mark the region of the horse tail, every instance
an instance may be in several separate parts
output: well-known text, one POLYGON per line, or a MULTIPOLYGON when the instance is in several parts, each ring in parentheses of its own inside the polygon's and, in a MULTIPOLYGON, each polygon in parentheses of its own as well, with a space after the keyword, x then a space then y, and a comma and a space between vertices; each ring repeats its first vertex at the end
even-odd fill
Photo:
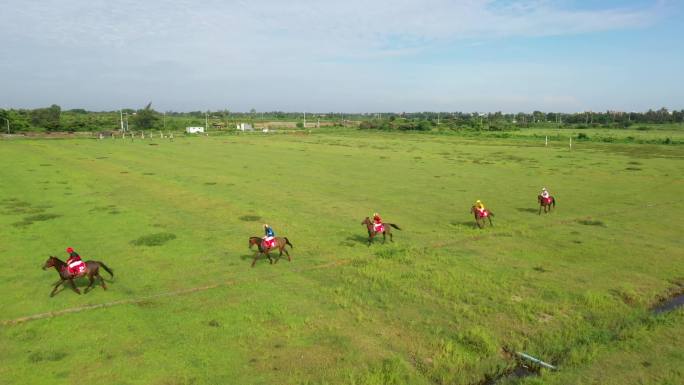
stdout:
POLYGON ((107 271, 113 279, 114 275, 113 270, 111 269, 102 262, 98 261, 97 263, 107 271))
POLYGON ((394 228, 398 230, 402 230, 401 229, 398 225, 390 223, 389 225, 394 228))
POLYGON ((554 208, 556 204, 556 202, 555 197, 552 197, 552 202, 554 208))
POLYGON ((286 243, 286 245, 288 245, 292 248, 294 247, 289 241, 287 237, 284 237, 284 239, 286 243))

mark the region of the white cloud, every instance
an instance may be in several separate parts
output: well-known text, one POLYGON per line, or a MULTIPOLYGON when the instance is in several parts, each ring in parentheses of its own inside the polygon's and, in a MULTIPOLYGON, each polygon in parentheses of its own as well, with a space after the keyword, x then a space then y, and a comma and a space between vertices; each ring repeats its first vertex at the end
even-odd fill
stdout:
POLYGON ((664 8, 660 2, 647 8, 590 10, 562 9, 548 1, 533 0, 502 3, 488 0, 451 1, 447 0, 348 0, 344 1, 314 0, 287 2, 278 0, 244 1, 129 1, 80 0, 66 1, 50 0, 37 2, 11 2, 3 7, 4 19, 0 27, 3 35, 23 40, 30 39, 62 45, 74 45, 89 48, 104 46, 118 48, 145 46, 149 50, 183 48, 191 49, 198 44, 206 49, 223 50, 244 55, 257 53, 322 55, 328 57, 349 57, 373 55, 386 51, 390 55, 427 46, 432 42, 477 38, 577 34, 647 25, 656 21, 664 8))
MULTIPOLYGON (((457 106, 488 101, 487 108, 524 105, 526 100, 517 99, 513 90, 500 91, 501 84, 513 84, 510 79, 535 75, 525 64, 514 67, 518 72, 492 81, 492 75, 509 67, 504 60, 488 72, 476 63, 460 73, 442 70, 431 73, 429 54, 461 41, 463 47, 473 47, 500 38, 578 34, 648 26, 663 18, 668 3, 654 2, 647 6, 584 10, 559 6, 556 2, 543 0, 504 1, 478 0, 453 1, 445 0, 308 0, 300 1, 262 0, 245 1, 213 0, 199 2, 184 0, 166 1, 50 0, 34 1, 0 0, 3 17, 0 26, 0 42, 7 54, 0 55, 0 83, 12 92, 0 93, 0 104, 42 105, 55 102, 79 107, 104 108, 119 105, 143 104, 152 99, 175 109, 194 109, 206 107, 343 110, 404 109, 429 109, 429 105, 457 106), (394 63, 414 57, 421 62, 420 74, 395 69, 394 63), (451 96, 460 86, 454 79, 468 85, 472 101, 451 96), (436 89, 439 84, 448 87, 436 94, 428 89, 415 93, 423 85, 436 89)), ((555 105, 554 99, 539 97, 537 103, 555 105)))

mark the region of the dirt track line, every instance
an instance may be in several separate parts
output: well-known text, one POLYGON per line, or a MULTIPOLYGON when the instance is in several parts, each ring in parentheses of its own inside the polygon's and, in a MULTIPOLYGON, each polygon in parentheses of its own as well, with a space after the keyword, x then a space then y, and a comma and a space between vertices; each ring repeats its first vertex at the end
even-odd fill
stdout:
MULTIPOLYGON (((121 305, 136 304, 158 298, 179 296, 206 291, 222 287, 232 286, 242 282, 239 280, 231 280, 223 282, 196 287, 160 293, 146 296, 103 303, 70 308, 54 311, 35 314, 14 319, 0 321, 0 325, 5 326, 14 325, 31 321, 62 316, 68 314, 77 313, 85 311, 112 307, 121 305)), ((352 261, 349 259, 341 259, 314 266, 305 268, 297 268, 290 270, 293 272, 301 272, 309 270, 326 269, 346 265, 352 261)), ((272 273, 261 277, 257 277, 257 279, 271 278, 281 274, 272 273)), ((246 283, 247 279, 241 281, 246 283)))

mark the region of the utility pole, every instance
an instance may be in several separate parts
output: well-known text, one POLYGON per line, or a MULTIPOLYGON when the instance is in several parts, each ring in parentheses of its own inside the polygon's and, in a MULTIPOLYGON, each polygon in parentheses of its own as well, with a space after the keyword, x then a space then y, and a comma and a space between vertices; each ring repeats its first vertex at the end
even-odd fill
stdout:
POLYGON ((6 122, 7 126, 7 134, 10 134, 10 126, 8 118, 2 117, 6 122))
POLYGON ((304 111, 303 126, 303 128, 306 128, 306 112, 304 111))
POLYGON ((208 132, 208 112, 205 112, 205 132, 208 132))
POLYGON ((166 112, 163 112, 163 127, 165 131, 166 126, 165 124, 165 120, 166 112))
POLYGON ((124 129, 123 118, 123 113, 121 109, 120 111, 120 122, 121 130, 123 133, 124 129))

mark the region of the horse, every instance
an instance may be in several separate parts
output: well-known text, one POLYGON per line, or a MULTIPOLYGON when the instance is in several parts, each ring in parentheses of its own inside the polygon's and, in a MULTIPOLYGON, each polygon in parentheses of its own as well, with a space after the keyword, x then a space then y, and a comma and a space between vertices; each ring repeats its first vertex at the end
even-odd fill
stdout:
POLYGON ((80 295, 80 291, 76 286, 73 280, 76 278, 87 276, 90 282, 88 286, 85 290, 85 294, 92 287, 95 281, 95 277, 99 277, 103 290, 107 289, 104 279, 99 273, 99 268, 101 267, 107 271, 113 279, 114 275, 113 271, 102 262, 93 260, 85 261, 86 267, 85 271, 83 273, 75 275, 70 274, 66 263, 53 256, 49 256, 42 268, 44 270, 54 267, 60 276, 60 280, 56 284, 50 294, 50 298, 54 296, 59 286, 68 281, 75 292, 80 295))
POLYGON ((545 199, 542 195, 538 195, 538 202, 540 206, 539 209, 539 215, 541 214, 542 208, 544 209, 544 213, 549 213, 551 212, 552 208, 555 208, 556 202, 554 197, 549 195, 549 199, 545 199))
MULTIPOLYGON (((361 225, 366 225, 368 233, 369 238, 368 239, 368 245, 370 246, 373 239, 379 232, 375 231, 373 223, 368 216, 361 223, 361 225)), ((393 242, 393 237, 391 231, 392 227, 398 230, 402 230, 398 225, 391 223, 383 223, 384 227, 382 232, 383 238, 383 244, 386 240, 386 235, 390 235, 390 241, 393 242)))
POLYGON ((493 226, 492 219, 490 218, 494 216, 494 213, 487 209, 484 209, 484 212, 480 212, 474 205, 471 208, 471 212, 474 216, 476 224, 479 228, 483 228, 486 224, 486 222, 484 218, 488 218, 489 220, 490 226, 493 226))
POLYGON ((290 263, 291 262, 291 258, 286 248, 284 248, 288 245, 292 248, 294 247, 289 241, 287 237, 274 237, 276 246, 271 248, 264 248, 262 243, 263 239, 259 237, 254 236, 249 238, 249 247, 251 250, 253 245, 257 245, 258 250, 255 254, 251 267, 254 267, 260 253, 264 254, 268 257, 270 264, 274 263, 269 253, 273 248, 278 248, 279 252, 279 258, 274 262, 277 263, 280 258, 283 254, 284 251, 290 263))

